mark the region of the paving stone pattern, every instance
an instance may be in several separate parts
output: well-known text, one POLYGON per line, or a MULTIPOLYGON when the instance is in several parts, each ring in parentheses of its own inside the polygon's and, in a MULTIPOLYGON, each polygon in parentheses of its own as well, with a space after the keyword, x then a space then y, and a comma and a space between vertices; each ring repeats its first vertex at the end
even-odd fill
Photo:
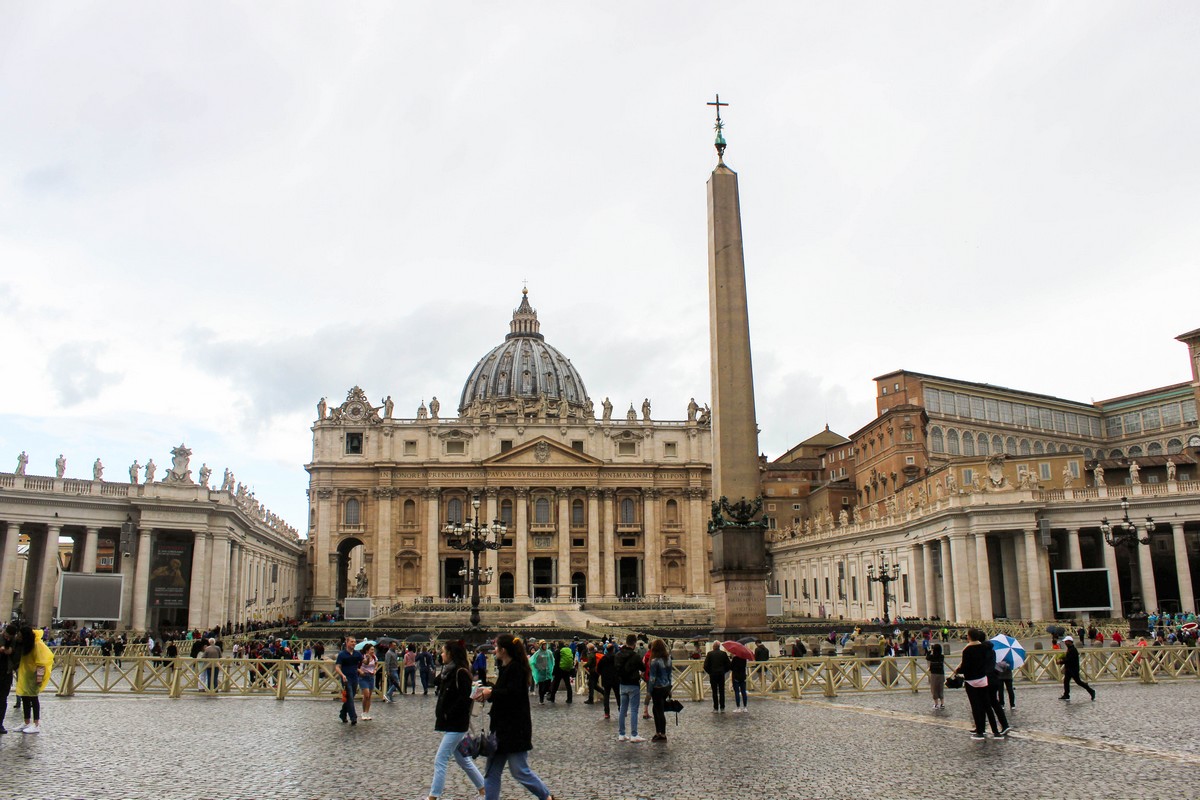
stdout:
MULTIPOLYGON (((1059 687, 1020 687, 1010 740, 970 741, 966 698, 961 691, 948 691, 948 710, 934 713, 927 695, 893 693, 795 701, 751 698, 751 713, 715 715, 709 703, 686 703, 678 728, 669 714, 668 744, 615 742, 616 720, 603 721, 601 705, 533 705, 535 746, 530 763, 561 800, 695 800, 699 798, 977 798, 1178 798, 1191 795, 1188 776, 1200 768, 1200 681, 1100 686, 1099 700, 1058 701, 1059 687)), ((406 697, 372 709, 375 720, 352 727, 338 723, 336 701, 191 696, 180 699, 94 695, 43 699, 43 734, 0 736, 0 798, 16 800, 258 798, 412 800, 428 791, 437 736, 432 730, 433 696, 406 697)), ((452 763, 445 798, 473 798, 473 789, 452 763)), ((506 776, 503 798, 532 797, 506 776)), ((652 721, 638 719, 644 736, 653 733, 652 721)), ((19 725, 9 708, 8 727, 19 725)))

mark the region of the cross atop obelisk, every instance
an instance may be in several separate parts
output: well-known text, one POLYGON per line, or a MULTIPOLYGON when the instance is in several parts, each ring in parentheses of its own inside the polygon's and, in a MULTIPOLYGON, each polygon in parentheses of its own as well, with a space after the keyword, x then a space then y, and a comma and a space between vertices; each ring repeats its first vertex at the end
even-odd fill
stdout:
POLYGON ((712 392, 713 504, 709 531, 713 538, 712 582, 715 605, 715 634, 727 638, 770 633, 766 621, 766 579, 768 575, 761 508, 758 446, 743 248, 737 175, 723 163, 724 139, 719 94, 712 104, 717 109, 716 144, 719 161, 708 182, 708 218, 710 327, 712 392))

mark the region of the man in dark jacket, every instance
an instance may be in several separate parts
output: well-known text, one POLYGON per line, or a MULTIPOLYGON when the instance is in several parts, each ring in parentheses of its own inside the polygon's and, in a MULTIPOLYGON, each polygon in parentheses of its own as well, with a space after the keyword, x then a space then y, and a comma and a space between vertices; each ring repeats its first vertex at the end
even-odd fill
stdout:
POLYGON ((714 713, 725 711, 725 682, 726 674, 731 670, 731 663, 729 657, 723 650, 720 642, 714 641, 711 649, 705 659, 703 667, 704 671, 709 677, 713 701, 713 707, 714 713))
POLYGON ((615 643, 609 643, 605 648, 604 654, 599 658, 597 669, 598 673, 599 687, 602 696, 604 708, 604 719, 610 719, 610 693, 619 704, 619 684, 615 661, 617 650, 615 643))
POLYGON ((1065 700, 1070 700, 1070 684, 1072 680, 1087 691, 1094 702, 1097 693, 1086 683, 1081 680, 1079 653, 1071 636, 1066 636, 1061 640, 1067 649, 1062 657, 1063 675, 1063 693, 1060 699, 1065 700))
POLYGON ((635 635, 631 634, 627 636, 625 645, 621 647, 615 658, 615 668, 620 687, 619 698, 618 741, 645 742, 644 738, 638 735, 638 717, 640 690, 642 675, 642 661, 635 647, 637 639, 635 635), (626 714, 631 718, 631 735, 626 736, 626 714))
POLYGON ((761 640, 756 640, 756 646, 754 652, 755 661, 767 661, 770 657, 770 653, 767 647, 763 644, 761 640))

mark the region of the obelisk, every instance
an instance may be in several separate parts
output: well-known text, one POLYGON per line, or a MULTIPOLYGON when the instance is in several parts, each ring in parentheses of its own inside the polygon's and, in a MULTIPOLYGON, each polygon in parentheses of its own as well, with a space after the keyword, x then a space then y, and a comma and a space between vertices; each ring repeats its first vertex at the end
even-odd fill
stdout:
POLYGON ((766 581, 768 576, 758 461, 758 443, 737 174, 723 163, 725 144, 719 94, 714 104, 717 111, 716 134, 717 164, 708 182, 708 219, 713 465, 713 505, 709 531, 713 539, 713 567, 711 575, 715 605, 715 635, 725 639, 770 633, 766 616, 766 581))

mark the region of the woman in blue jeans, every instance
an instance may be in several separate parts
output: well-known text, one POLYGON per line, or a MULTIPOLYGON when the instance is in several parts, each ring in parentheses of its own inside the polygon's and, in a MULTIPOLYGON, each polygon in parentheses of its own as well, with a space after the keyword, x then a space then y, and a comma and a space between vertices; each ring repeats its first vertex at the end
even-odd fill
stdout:
POLYGON ((446 668, 435 710, 435 730, 444 733, 435 757, 433 778, 428 800, 438 800, 443 793, 447 767, 452 756, 482 796, 484 792, 484 778, 472 760, 460 754, 457 749, 469 728, 472 699, 472 681, 467 654, 464 645, 458 641, 446 642, 442 650, 442 661, 446 668))
POLYGON ((540 800, 554 799, 538 775, 531 770, 528 764, 528 751, 532 749, 532 727, 529 698, 532 676, 524 644, 510 634, 501 634, 496 641, 496 651, 500 666, 494 685, 480 689, 481 698, 492 701, 490 730, 496 735, 497 751, 488 759, 485 771, 486 800, 499 800, 501 776, 506 763, 512 777, 540 800))

